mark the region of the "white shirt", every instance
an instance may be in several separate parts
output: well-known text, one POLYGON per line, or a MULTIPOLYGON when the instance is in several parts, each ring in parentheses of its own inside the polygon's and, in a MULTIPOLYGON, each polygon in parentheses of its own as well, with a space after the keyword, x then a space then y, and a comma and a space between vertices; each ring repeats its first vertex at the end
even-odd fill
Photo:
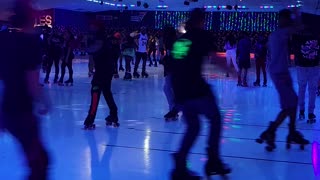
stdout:
POLYGON ((140 36, 138 42, 138 48, 137 52, 139 52, 146 53, 147 51, 147 47, 148 39, 147 34, 144 35, 140 33, 140 36))

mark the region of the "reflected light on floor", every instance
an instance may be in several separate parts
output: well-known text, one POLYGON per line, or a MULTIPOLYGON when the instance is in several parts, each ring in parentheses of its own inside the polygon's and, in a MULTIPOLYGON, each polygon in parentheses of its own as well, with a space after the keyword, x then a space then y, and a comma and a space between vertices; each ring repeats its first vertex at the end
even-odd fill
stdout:
POLYGON ((319 167, 320 169, 319 164, 320 164, 318 155, 319 155, 320 144, 316 142, 313 142, 312 147, 312 162, 314 170, 315 176, 318 176, 319 174, 319 167))
MULTIPOLYGON (((224 52, 217 52, 216 55, 217 57, 222 58, 226 58, 226 53, 224 52)), ((255 56, 254 53, 250 53, 250 56, 251 60, 254 60, 255 56)), ((295 57, 292 53, 290 56, 290 60, 294 60, 295 57)))
POLYGON ((144 157, 145 171, 144 169, 145 173, 149 173, 150 165, 150 142, 151 136, 150 138, 151 133, 151 129, 149 128, 147 128, 146 133, 146 135, 144 141, 144 157))

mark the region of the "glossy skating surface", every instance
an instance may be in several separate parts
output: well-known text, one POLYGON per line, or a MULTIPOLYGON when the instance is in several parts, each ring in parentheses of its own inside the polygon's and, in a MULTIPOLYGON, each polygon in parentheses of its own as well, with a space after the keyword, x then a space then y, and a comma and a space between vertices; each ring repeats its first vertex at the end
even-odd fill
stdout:
MULTIPOLYGON (((90 100, 90 80, 88 76, 87 63, 82 62, 74 64, 74 86, 70 87, 49 84, 44 87, 49 93, 53 103, 53 110, 48 116, 42 117, 42 129, 44 142, 50 150, 52 161, 50 176, 52 180, 160 180, 168 180, 173 166, 171 154, 177 150, 185 127, 180 116, 179 121, 165 122, 163 116, 169 111, 163 91, 163 80, 162 67, 147 67, 149 78, 137 79, 130 81, 123 81, 124 72, 120 72, 120 78, 113 81, 113 88, 114 97, 119 109, 119 128, 106 127, 104 119, 109 115, 109 110, 103 98, 101 98, 95 123, 96 129, 88 131, 83 130, 83 122, 87 116, 90 100)), ((304 151, 301 151, 298 145, 292 145, 290 150, 286 150, 286 139, 288 131, 286 122, 277 132, 276 144, 278 148, 270 153, 265 151, 265 146, 257 144, 255 140, 276 116, 279 110, 278 96, 273 86, 269 81, 268 87, 254 87, 255 76, 252 68, 249 74, 248 83, 250 87, 237 87, 237 79, 234 75, 226 79, 224 72, 207 64, 205 76, 212 85, 224 115, 223 135, 221 152, 223 156, 223 160, 231 166, 233 171, 228 178, 232 180, 243 180, 248 178, 258 180, 311 180, 320 178, 315 176, 313 167, 319 168, 320 164, 317 155, 320 149, 316 144, 306 146, 304 151)), ((26 173, 25 164, 18 145, 9 134, 0 134, 0 180, 21 180, 26 173)), ((188 167, 204 176, 204 167, 206 160, 205 152, 208 127, 207 121, 203 118, 203 127, 197 142, 191 152, 188 167)), ((309 124, 305 121, 298 121, 297 126, 299 131, 303 133, 304 137, 312 142, 320 142, 319 134, 320 128, 319 123, 309 124)), ((319 102, 315 114, 319 116, 319 102)), ((293 76, 296 80, 296 75, 293 68, 293 76)))

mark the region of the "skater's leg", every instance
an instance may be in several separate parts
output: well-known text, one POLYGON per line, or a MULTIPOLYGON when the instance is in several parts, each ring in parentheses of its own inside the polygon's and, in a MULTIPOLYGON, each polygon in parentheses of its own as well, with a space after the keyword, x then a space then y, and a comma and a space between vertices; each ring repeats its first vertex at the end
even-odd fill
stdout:
POLYGON ((181 168, 182 169, 186 168, 184 163, 182 162, 186 162, 187 156, 195 141, 200 131, 200 122, 198 116, 198 112, 196 112, 197 108, 195 107, 196 105, 195 101, 190 101, 183 105, 183 114, 187 127, 186 132, 181 143, 180 148, 177 154, 179 154, 179 159, 181 163, 177 163, 176 167, 177 169, 181 168))
POLYGON ((134 72, 138 72, 137 71, 139 67, 140 62, 142 57, 142 53, 140 52, 136 52, 136 59, 134 68, 134 72))
POLYGON ((231 67, 230 68, 231 64, 232 56, 230 50, 227 50, 226 53, 226 59, 227 65, 228 69, 227 67, 228 71, 226 72, 228 77, 228 75, 229 75, 231 67))
POLYGON ((232 52, 231 55, 233 65, 237 73, 238 71, 239 73, 239 68, 237 62, 236 55, 236 51, 234 50, 230 51, 232 52))
POLYGON ((72 63, 73 59, 70 59, 67 64, 67 66, 69 74, 69 80, 72 80, 73 82, 73 61, 72 63))
POLYGON ((124 56, 125 58, 125 60, 126 72, 131 73, 131 61, 134 59, 129 56, 124 56))
POLYGON ((168 103, 170 111, 174 109, 175 108, 174 101, 174 95, 172 87, 171 78, 170 74, 169 76, 168 74, 165 78, 165 82, 164 85, 163 90, 166 96, 168 103))
POLYGON ((260 73, 261 65, 261 61, 258 57, 256 60, 256 82, 255 80, 256 84, 260 84, 260 73))
POLYGON ((57 57, 52 60, 54 60, 55 72, 55 76, 54 80, 57 81, 59 76, 60 66, 59 68, 60 59, 61 58, 57 57))
POLYGON ((88 113, 88 117, 92 118, 94 120, 96 116, 98 106, 99 102, 102 89, 101 88, 99 85, 94 85, 93 83, 91 90, 91 101, 90 108, 88 113))
POLYGON ((24 155, 25 155, 29 169, 30 169, 29 180, 44 180, 48 179, 47 175, 49 160, 48 154, 41 140, 38 123, 38 119, 31 113, 18 114, 18 115, 11 114, 9 115, 5 115, 6 123, 6 129, 18 140, 22 147, 24 155))
POLYGON ((152 50, 153 60, 155 64, 156 67, 157 65, 156 52, 158 50, 154 49, 152 50))
POLYGON ((112 77, 110 77, 104 85, 102 91, 107 104, 108 104, 108 106, 110 110, 110 115, 113 116, 117 116, 118 110, 117 106, 114 100, 113 95, 111 91, 111 87, 112 77))
POLYGON ((151 60, 152 49, 149 49, 147 55, 148 60, 149 58, 149 66, 153 65, 152 58, 151 60))
POLYGON ((247 84, 247 78, 248 68, 245 68, 244 71, 243 82, 246 86, 247 84))
POLYGON ((146 72, 146 67, 147 57, 147 53, 142 53, 142 58, 143 62, 142 67, 142 72, 146 72))
POLYGON ((267 85, 267 80, 266 65, 266 61, 264 57, 261 63, 261 67, 263 74, 263 84, 266 85, 267 85))
MULTIPOLYGON (((303 111, 305 110, 305 95, 307 84, 308 75, 307 72, 308 72, 307 68, 303 67, 297 67, 297 76, 299 89, 298 92, 298 99, 299 109, 303 111)), ((310 85, 309 86, 310 88, 310 85)))
POLYGON ((63 82, 63 81, 65 74, 67 64, 64 60, 61 65, 61 73, 60 80, 58 81, 62 82, 63 82))
POLYGON ((91 55, 89 55, 89 65, 88 63, 89 72, 90 74, 94 72, 94 65, 93 56, 91 55))
POLYGON ((319 75, 319 68, 317 67, 311 67, 309 68, 308 81, 308 87, 309 99, 308 112, 309 114, 314 113, 315 105, 316 98, 317 86, 319 75))
POLYGON ((49 79, 49 75, 50 77, 51 70, 53 63, 53 59, 52 58, 48 58, 47 64, 46 68, 47 66, 46 73, 45 81, 48 81, 49 79))

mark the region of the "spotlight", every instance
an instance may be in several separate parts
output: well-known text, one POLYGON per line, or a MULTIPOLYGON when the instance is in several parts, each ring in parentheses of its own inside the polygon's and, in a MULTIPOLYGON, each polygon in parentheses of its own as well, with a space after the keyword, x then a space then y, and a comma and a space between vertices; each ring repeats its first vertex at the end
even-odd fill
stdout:
POLYGON ((184 5, 189 6, 190 4, 190 2, 188 1, 184 1, 184 5))
POLYGON ((103 5, 104 2, 101 0, 100 3, 100 5, 103 5))
POLYGON ((227 5, 226 8, 226 9, 231 10, 232 10, 232 6, 231 5, 227 5))
POLYGON ((142 1, 137 1, 137 6, 140 7, 142 3, 140 2, 142 1))
POLYGON ((143 6, 143 7, 147 9, 149 6, 149 4, 148 3, 144 3, 143 6))

